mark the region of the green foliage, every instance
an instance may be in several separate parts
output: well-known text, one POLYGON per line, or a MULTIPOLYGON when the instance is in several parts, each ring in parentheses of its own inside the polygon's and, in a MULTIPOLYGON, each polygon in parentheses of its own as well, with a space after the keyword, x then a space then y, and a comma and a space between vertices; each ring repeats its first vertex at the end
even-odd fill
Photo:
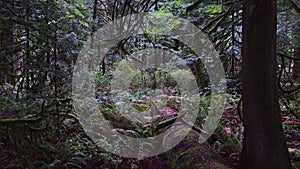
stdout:
POLYGON ((205 7, 205 12, 210 15, 219 14, 223 12, 223 10, 222 5, 221 5, 212 4, 205 7))
POLYGON ((27 100, 17 101, 11 98, 5 97, 0 96, 0 103, 1 107, 0 112, 1 117, 14 117, 12 116, 18 117, 22 117, 28 115, 32 115, 40 109, 41 102, 39 101, 35 101, 27 100))
POLYGON ((195 78, 190 70, 180 69, 178 69, 178 70, 170 72, 170 75, 173 76, 171 77, 175 79, 177 83, 183 84, 187 82, 189 82, 193 80, 195 80, 195 78))
MULTIPOLYGON (((136 164, 136 160, 125 160, 103 151, 87 138, 79 123, 73 110, 73 104, 71 100, 71 85, 72 69, 81 48, 93 31, 111 19, 132 13, 157 10, 155 18, 160 20, 159 24, 168 29, 157 29, 150 32, 146 30, 146 36, 138 35, 118 44, 108 53, 104 64, 100 66, 95 77, 96 83, 96 93, 102 115, 116 128, 120 129, 120 133, 134 137, 151 137, 164 131, 169 127, 158 128, 172 119, 161 116, 145 121, 145 117, 149 118, 148 110, 154 109, 152 104, 160 101, 164 102, 166 107, 176 116, 185 94, 178 90, 179 83, 196 79, 201 86, 207 87, 207 79, 205 67, 199 61, 204 56, 196 56, 192 51, 176 41, 174 37, 164 37, 164 31, 169 32, 181 26, 179 21, 169 21, 168 17, 179 16, 184 18, 203 30, 211 40, 220 54, 227 76, 239 78, 238 69, 231 73, 232 60, 238 65, 241 61, 241 41, 242 1, 224 1, 218 3, 210 1, 177 0, 173 1, 119 1, 115 3, 108 1, 98 1, 97 7, 92 1, 78 0, 60 0, 46 1, 42 0, 28 1, 16 1, 0 1, 0 42, 0 141, 0 168, 86 168, 92 166, 104 168, 122 168, 127 163, 136 164), (128 55, 134 51, 139 51, 149 47, 165 49, 180 57, 178 65, 193 64, 197 67, 197 75, 191 77, 191 72, 181 69, 173 69, 175 65, 167 65, 168 70, 135 70, 128 55), (163 89, 158 97, 146 102, 154 91, 153 78, 155 74, 156 89, 163 89), (130 84, 124 81, 112 81, 116 77, 129 80, 130 84), (128 91, 117 92, 125 86, 129 86, 128 91), (128 120, 131 115, 136 115, 135 121, 128 120), (127 105, 134 107, 125 112, 127 105), (115 87, 112 91, 111 86, 115 87)), ((233 109, 226 109, 222 121, 209 141, 216 151, 228 157, 240 151, 243 130, 239 116, 235 110, 241 97, 239 92, 235 91, 227 95, 226 105, 233 109)), ((296 46, 298 48, 299 16, 290 2, 280 0, 278 8, 278 53, 293 57, 296 46)), ((284 125, 289 145, 294 147, 292 138, 299 130, 299 126, 295 122, 294 116, 299 116, 299 92, 294 94, 282 94, 284 101, 281 106, 283 113, 293 122, 287 121, 284 125)), ((197 154, 204 151, 201 147, 176 154, 171 154, 172 158, 168 162, 171 168, 187 168, 197 154)), ((201 128, 210 110, 210 94, 200 97, 200 105, 196 122, 196 127, 201 128)), ((293 66, 296 62, 292 59, 279 62, 287 73, 284 80, 289 79, 293 66)), ((289 148, 294 161, 299 160, 299 152, 294 148, 289 148)), ((296 83, 281 81, 287 88, 296 83)), ((222 164, 212 163, 213 168, 222 168, 222 164)), ((198 168, 209 167, 206 163, 201 166, 192 166, 198 168)), ((156 109, 162 110, 159 103, 156 109)))

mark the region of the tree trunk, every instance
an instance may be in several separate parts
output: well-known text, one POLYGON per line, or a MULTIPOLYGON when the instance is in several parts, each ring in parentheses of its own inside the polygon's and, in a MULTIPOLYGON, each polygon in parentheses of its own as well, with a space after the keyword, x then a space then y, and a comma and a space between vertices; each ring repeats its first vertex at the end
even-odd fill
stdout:
MULTIPOLYGON (((14 26, 13 22, 9 19, 8 18, 12 17, 12 15, 9 11, 3 10, 2 9, 0 13, 2 21, 0 27, 0 67, 2 71, 0 75, 0 85, 4 85, 5 83, 9 83, 13 85, 14 85, 14 79, 15 78, 8 74, 14 74, 14 63, 10 62, 10 60, 14 60, 13 56, 14 36, 14 26)), ((4 8, 1 4, 0 8, 4 8)))
MULTIPOLYGON (((296 80, 294 81, 300 82, 300 62, 299 60, 295 60, 297 61, 294 61, 293 74, 293 78, 296 80)), ((299 47, 295 49, 294 56, 295 58, 300 59, 300 47, 299 47)))
POLYGON ((243 169, 287 169, 291 168, 286 142, 283 133, 278 99, 278 95, 276 83, 276 13, 276 0, 245 0, 244 6, 243 27, 243 45, 242 49, 243 61, 243 73, 242 77, 243 87, 243 96, 244 134, 243 148, 240 161, 238 168, 243 169))
MULTIPOLYGON (((300 59, 300 27, 299 27, 295 29, 294 32, 296 43, 294 54, 294 57, 298 59, 300 59)), ((294 80, 300 83, 300 60, 294 60, 294 65, 292 71, 293 71, 292 75, 293 75, 294 80)), ((298 21, 297 24, 300 25, 300 21, 298 21)))

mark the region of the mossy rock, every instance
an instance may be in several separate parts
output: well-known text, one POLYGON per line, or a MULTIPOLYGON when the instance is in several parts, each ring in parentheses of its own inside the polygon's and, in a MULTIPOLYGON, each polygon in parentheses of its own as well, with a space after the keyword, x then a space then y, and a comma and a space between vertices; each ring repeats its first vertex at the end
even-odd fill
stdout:
POLYGON ((189 168, 190 169, 226 169, 230 168, 228 163, 218 154, 206 143, 201 144, 197 142, 199 136, 192 130, 186 137, 185 139, 172 149, 161 155, 145 159, 141 161, 140 169, 185 169, 189 168))

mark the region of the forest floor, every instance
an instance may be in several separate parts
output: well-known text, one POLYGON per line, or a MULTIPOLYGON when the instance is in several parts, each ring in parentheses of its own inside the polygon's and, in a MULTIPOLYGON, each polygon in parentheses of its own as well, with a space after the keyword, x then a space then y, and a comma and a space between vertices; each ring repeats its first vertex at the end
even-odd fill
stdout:
MULTIPOLYGON (((137 168, 144 169, 180 169, 184 168, 197 169, 204 168, 202 169, 229 168, 234 168, 238 163, 242 145, 242 133, 243 129, 241 120, 236 107, 229 104, 225 109, 219 125, 217 129, 209 139, 203 144, 198 143, 198 133, 193 130, 189 133, 183 141, 172 149, 160 155, 136 161, 137 168)), ((290 154, 292 163, 294 169, 300 169, 300 145, 299 120, 298 120, 287 112, 282 112, 282 118, 286 140, 290 154)), ((122 169, 132 168, 132 164, 130 164, 125 160, 120 165, 122 169)), ((101 163, 103 168, 111 166, 113 162, 105 164, 101 163)))
MULTIPOLYGON (((216 130, 206 142, 201 144, 198 141, 199 134, 196 130, 192 130, 179 144, 172 149, 160 155, 143 159, 136 159, 122 158, 107 152, 96 146, 91 142, 83 131, 80 125, 75 121, 70 120, 65 124, 65 128, 63 136, 48 138, 39 136, 40 140, 29 141, 30 145, 22 147, 23 143, 26 138, 22 138, 22 141, 16 144, 11 142, 16 137, 11 134, 9 138, 1 135, 0 146, 0 168, 22 168, 26 167, 33 168, 97 168, 110 169, 114 168, 125 169, 180 169, 184 168, 197 169, 234 168, 238 162, 242 146, 243 132, 242 121, 235 105, 228 104, 225 108, 219 124, 216 130)), ((295 169, 300 169, 300 120, 295 118, 288 110, 282 112, 282 120, 286 139, 292 163, 295 169)), ((160 109, 163 114, 163 122, 178 116, 178 112, 174 106, 168 106, 160 109)), ((125 131, 120 129, 121 125, 129 130, 132 130, 132 124, 115 122, 116 130, 125 131)), ((117 117, 106 113, 106 117, 115 121, 117 117)), ((200 124, 195 126, 201 128, 200 124)))

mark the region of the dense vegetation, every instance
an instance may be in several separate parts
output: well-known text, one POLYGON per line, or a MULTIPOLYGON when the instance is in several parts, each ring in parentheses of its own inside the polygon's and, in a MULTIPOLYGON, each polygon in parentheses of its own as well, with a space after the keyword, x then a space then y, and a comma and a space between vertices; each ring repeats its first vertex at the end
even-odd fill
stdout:
MULTIPOLYGON (((165 168, 235 168, 239 162, 243 144, 244 122, 242 94, 242 57, 243 1, 239 0, 212 1, 202 0, 177 0, 173 1, 145 0, 140 1, 124 0, 107 1, 101 0, 0 0, 0 138, 0 168, 165 168), (188 66, 196 79, 201 97, 196 123, 189 135, 174 148, 160 155, 143 159, 122 158, 105 151, 85 133, 75 111, 72 96, 72 78, 74 65, 83 46, 96 31, 107 23, 126 15, 150 11, 162 14, 170 13, 174 16, 182 17, 202 30, 211 41, 218 53, 225 71, 227 86, 225 107, 222 118, 216 130, 204 144, 197 143, 197 138, 210 108, 211 87, 207 72, 200 57, 173 37, 149 34, 133 36, 119 43, 107 53, 95 74, 96 90, 95 96, 99 105, 99 110, 118 132, 134 137, 143 138, 156 135, 164 131, 179 117, 180 93, 175 79, 190 76, 186 71, 178 70, 170 74, 160 69, 148 69, 136 71, 128 92, 137 97, 133 98, 128 93, 110 89, 113 75, 126 76, 119 70, 132 71, 125 61, 136 49, 140 50, 154 46, 159 49, 170 50, 181 58, 188 66), (152 117, 151 122, 141 120, 145 111, 149 110, 152 104, 144 100, 150 100, 156 103, 162 100, 166 102, 165 107, 156 107, 162 115, 152 117), (127 102, 131 102, 136 108, 136 122, 129 121, 126 117, 133 115, 120 112, 120 107, 126 107, 127 102), (149 98, 151 90, 162 87, 164 92, 157 98, 149 98), (116 94, 120 97, 116 100, 111 100, 116 94)), ((281 118, 292 166, 300 168, 300 106, 300 9, 300 3, 295 0, 277 0, 277 47, 276 72, 281 118)), ((264 66, 263 58, 260 64, 264 66)))

